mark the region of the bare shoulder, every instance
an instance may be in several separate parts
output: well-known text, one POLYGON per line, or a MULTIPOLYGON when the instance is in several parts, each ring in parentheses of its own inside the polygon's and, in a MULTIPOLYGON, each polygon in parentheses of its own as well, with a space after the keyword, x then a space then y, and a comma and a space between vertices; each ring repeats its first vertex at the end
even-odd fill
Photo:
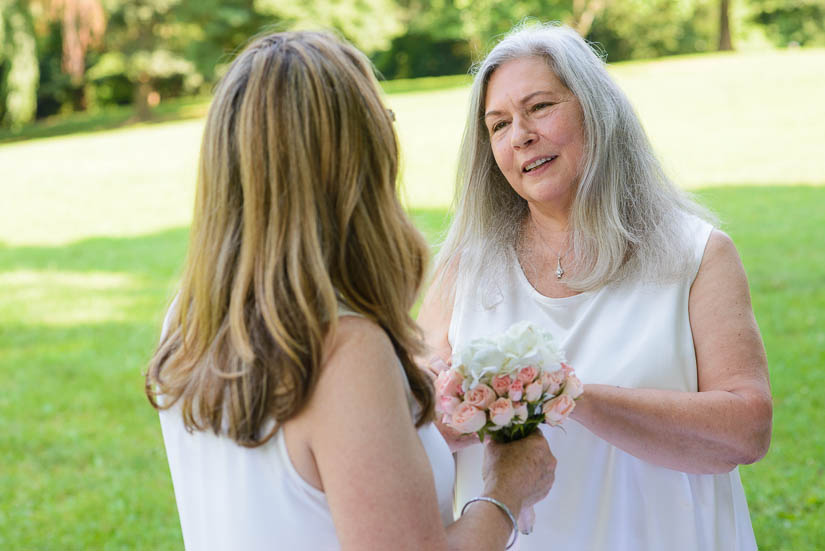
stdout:
POLYGON ((703 264, 709 261, 712 262, 728 260, 734 260, 741 265, 741 261, 737 249, 733 241, 729 235, 723 231, 718 229, 714 229, 708 239, 703 260, 703 264))
POLYGON ((358 316, 347 315, 339 318, 336 332, 328 337, 325 363, 330 364, 347 360, 354 356, 358 357, 367 354, 382 354, 389 353, 394 356, 394 350, 388 334, 375 322, 366 318, 358 316))
POLYGON ((742 261, 733 240, 723 231, 714 229, 709 237, 701 263, 691 291, 691 296, 708 294, 735 290, 747 293, 749 298, 747 278, 742 261))
POLYGON ((763 393, 767 387, 767 362, 759 329, 752 309, 750 293, 744 267, 737 250, 731 238, 722 231, 714 230, 709 238, 701 265, 690 292, 689 305, 689 314, 697 360, 700 390, 720 389, 729 390, 745 386, 758 388, 763 393))
POLYGON ((309 399, 304 418, 307 422, 310 445, 316 451, 326 443, 336 442, 340 450, 345 445, 361 444, 379 434, 392 441, 387 429, 400 433, 405 429, 412 431, 413 421, 408 405, 403 369, 388 334, 376 322, 353 316, 340 318, 337 330, 330 340, 317 383, 309 399), (350 435, 346 443, 338 441, 342 434, 348 434, 354 426, 363 428, 358 437, 350 435))
POLYGON ((329 337, 319 380, 319 391, 323 392, 330 386, 336 387, 358 385, 371 385, 402 384, 401 372, 393 344, 385 331, 374 321, 356 316, 342 316, 339 320, 336 332, 329 337))

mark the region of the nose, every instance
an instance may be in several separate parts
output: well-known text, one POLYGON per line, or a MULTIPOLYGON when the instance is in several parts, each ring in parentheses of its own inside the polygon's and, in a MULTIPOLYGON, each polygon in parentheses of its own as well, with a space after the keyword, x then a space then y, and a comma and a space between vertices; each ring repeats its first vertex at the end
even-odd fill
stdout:
POLYGON ((529 121, 521 116, 512 121, 511 146, 516 149, 526 147, 532 144, 536 139, 536 134, 529 121))

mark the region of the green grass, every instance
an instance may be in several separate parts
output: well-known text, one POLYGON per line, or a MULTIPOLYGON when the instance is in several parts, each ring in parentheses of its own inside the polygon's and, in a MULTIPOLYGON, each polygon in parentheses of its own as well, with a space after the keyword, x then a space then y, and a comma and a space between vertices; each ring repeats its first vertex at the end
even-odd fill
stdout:
MULTIPOLYGON (((0 549, 182 549, 175 503, 156 415, 143 397, 141 373, 157 339, 160 320, 173 291, 185 251, 201 119, 91 131, 104 123, 76 120, 82 134, 0 144, 0 381, 0 549)), ((750 280, 755 310, 768 351, 775 402, 774 436, 771 451, 763 461, 741 470, 761 550, 815 550, 825 537, 825 433, 825 400, 821 391, 825 382, 825 248, 821 245, 825 220, 825 187, 795 184, 825 184, 825 164, 821 160, 825 114, 819 104, 825 72, 810 69, 825 64, 825 49, 751 56, 718 55, 619 65, 611 69, 639 108, 652 139, 666 159, 683 150, 693 155, 679 177, 689 187, 705 181, 716 186, 700 190, 699 197, 717 211, 740 249, 750 280), (790 84, 773 75, 792 77, 790 84)), ((433 243, 447 223, 446 205, 452 192, 455 150, 462 127, 467 89, 446 78, 442 83, 406 83, 386 98, 396 112, 406 168, 404 191, 414 219, 433 243)), ((28 136, 49 135, 44 129, 28 136)))
POLYGON ((701 195, 725 220, 724 227, 737 244, 749 277, 754 309, 768 354, 774 403, 774 428, 771 448, 765 459, 754 465, 741 468, 758 543, 763 550, 820 550, 825 540, 825 458, 825 397, 821 391, 825 384, 825 258, 823 243, 825 223, 825 187, 742 187, 705 189, 701 195))

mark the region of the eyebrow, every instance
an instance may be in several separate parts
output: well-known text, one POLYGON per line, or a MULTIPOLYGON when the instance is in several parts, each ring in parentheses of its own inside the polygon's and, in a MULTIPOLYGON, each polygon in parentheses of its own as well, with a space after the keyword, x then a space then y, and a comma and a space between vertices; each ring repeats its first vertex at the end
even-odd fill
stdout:
MULTIPOLYGON (((540 90, 529 94, 520 100, 520 104, 524 104, 528 102, 534 97, 538 95, 547 94, 552 94, 551 91, 544 90, 540 90)), ((486 119, 491 116, 499 115, 503 112, 495 110, 486 112, 483 118, 486 119)))

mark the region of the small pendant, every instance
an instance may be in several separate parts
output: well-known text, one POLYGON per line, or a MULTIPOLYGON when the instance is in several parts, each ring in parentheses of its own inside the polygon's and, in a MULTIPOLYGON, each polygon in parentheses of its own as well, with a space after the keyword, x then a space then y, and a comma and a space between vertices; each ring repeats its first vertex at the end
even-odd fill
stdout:
POLYGON ((557 263, 557 270, 556 268, 555 274, 558 280, 560 280, 563 276, 565 272, 564 271, 562 267, 560 262, 560 258, 558 258, 557 263))

